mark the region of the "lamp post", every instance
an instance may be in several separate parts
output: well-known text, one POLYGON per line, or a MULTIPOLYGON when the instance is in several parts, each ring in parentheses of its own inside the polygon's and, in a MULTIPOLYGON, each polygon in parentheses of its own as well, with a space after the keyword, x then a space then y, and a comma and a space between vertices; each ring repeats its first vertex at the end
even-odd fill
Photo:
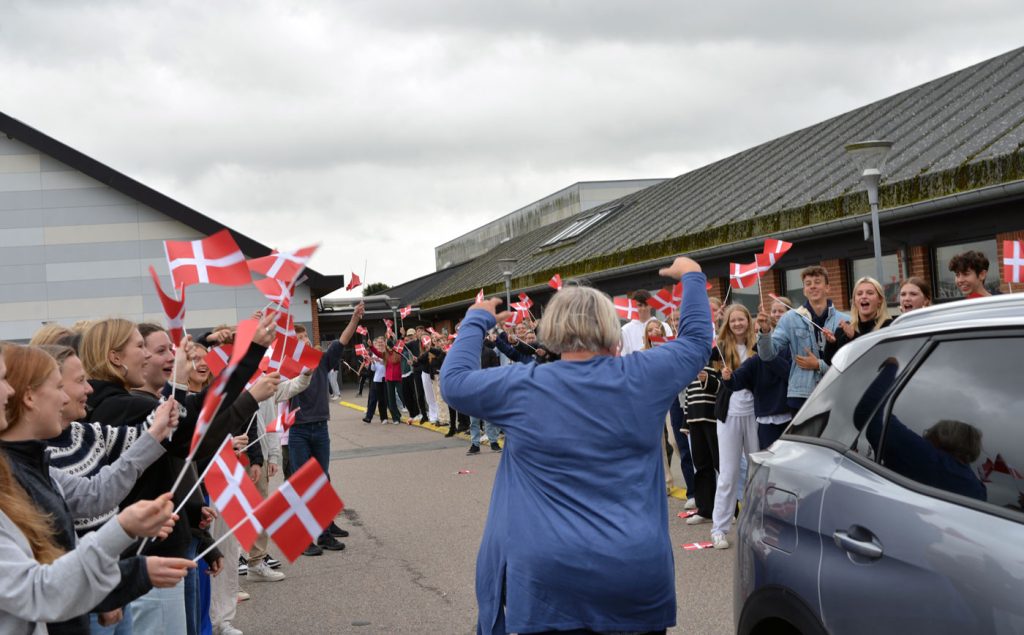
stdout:
POLYGON ((886 157, 893 145, 893 141, 881 140, 869 140, 847 144, 844 148, 861 171, 861 179, 867 190, 871 213, 872 234, 876 269, 876 279, 884 285, 884 279, 878 210, 878 187, 882 169, 885 163, 886 157))
POLYGON ((506 297, 506 301, 505 308, 508 309, 511 304, 511 279, 517 260, 513 258, 503 258, 497 260, 505 283, 506 297))

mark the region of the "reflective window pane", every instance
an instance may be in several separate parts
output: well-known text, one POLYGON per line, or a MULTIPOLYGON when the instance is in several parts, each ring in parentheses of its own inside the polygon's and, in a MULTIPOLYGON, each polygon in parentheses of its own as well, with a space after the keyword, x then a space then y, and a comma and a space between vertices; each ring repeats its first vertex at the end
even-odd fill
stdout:
POLYGON ((1001 267, 997 261, 996 240, 984 240, 939 247, 935 248, 935 256, 936 260, 935 273, 937 284, 935 295, 937 299, 961 299, 962 295, 955 283, 955 274, 949 270, 949 262, 957 254, 971 250, 982 252, 989 260, 989 269, 987 274, 985 287, 990 293, 998 292, 1001 279, 1001 267))
MULTIPOLYGON (((896 307, 899 303, 899 296, 900 278, 898 256, 894 254, 882 256, 883 272, 883 279, 879 281, 883 286, 887 305, 896 307)), ((850 284, 855 287, 856 281, 864 277, 877 278, 877 272, 874 257, 868 258, 851 260, 851 271, 850 284)), ((850 291, 851 297, 853 289, 851 287, 850 291)))
POLYGON ((790 269, 785 271, 783 277, 785 290, 784 294, 792 301, 795 307, 802 305, 806 300, 803 294, 803 282, 800 274, 803 268, 798 269, 790 269))

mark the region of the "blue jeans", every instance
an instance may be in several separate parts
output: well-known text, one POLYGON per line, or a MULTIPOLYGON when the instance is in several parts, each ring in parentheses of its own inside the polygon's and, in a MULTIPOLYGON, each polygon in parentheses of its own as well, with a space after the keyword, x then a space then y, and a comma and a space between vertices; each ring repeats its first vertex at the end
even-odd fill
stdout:
POLYGON ((94 613, 90 614, 90 631, 91 635, 132 635, 133 631, 133 622, 131 608, 130 604, 123 607, 123 619, 116 624, 111 626, 100 626, 98 622, 98 614, 94 613))
POLYGON ((187 632, 184 601, 184 582, 169 588, 155 588, 131 603, 134 631, 139 633, 177 635, 187 632))
POLYGON ((695 490, 694 481, 694 467, 691 454, 688 435, 682 432, 682 427, 685 422, 685 415, 678 401, 674 399, 669 411, 671 427, 678 451, 680 467, 685 481, 688 498, 693 498, 695 490))
MULTIPOLYGON (((481 437, 481 419, 474 417, 470 417, 470 428, 471 444, 475 446, 479 446, 481 437)), ((484 431, 491 443, 497 443, 500 428, 489 422, 483 421, 483 425, 484 431)))
MULTIPOLYGON (((329 468, 330 442, 327 421, 296 424, 289 430, 289 457, 292 471, 296 472, 311 458, 315 458, 324 472, 330 479, 329 468)), ((325 529, 320 537, 327 537, 329 532, 325 529)))
MULTIPOLYGON (((190 569, 187 574, 184 581, 185 585, 184 591, 187 635, 199 635, 200 627, 198 569, 190 569)), ((185 557, 189 559, 194 559, 197 554, 198 540, 193 537, 191 541, 185 557)))

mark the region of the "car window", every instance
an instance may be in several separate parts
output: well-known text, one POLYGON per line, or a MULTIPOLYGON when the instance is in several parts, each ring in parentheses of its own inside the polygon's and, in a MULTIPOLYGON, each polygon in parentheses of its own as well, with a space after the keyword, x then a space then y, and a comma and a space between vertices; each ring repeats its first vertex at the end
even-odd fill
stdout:
POLYGON ((854 361, 842 374, 833 368, 826 375, 801 409, 786 433, 790 435, 815 437, 836 442, 848 448, 853 447, 864 424, 856 425, 853 416, 855 407, 860 403, 865 392, 878 376, 882 362, 891 357, 905 366, 923 346, 925 338, 917 337, 882 341, 854 361))
MULTIPOLYGON (((1024 337, 1002 337, 939 342, 908 380, 895 398, 886 423, 878 457, 882 465, 902 475, 933 487, 979 500, 1021 513, 1024 505, 1024 375, 1024 337)), ((883 417, 874 416, 866 434, 873 447, 879 451, 877 422, 883 417)))

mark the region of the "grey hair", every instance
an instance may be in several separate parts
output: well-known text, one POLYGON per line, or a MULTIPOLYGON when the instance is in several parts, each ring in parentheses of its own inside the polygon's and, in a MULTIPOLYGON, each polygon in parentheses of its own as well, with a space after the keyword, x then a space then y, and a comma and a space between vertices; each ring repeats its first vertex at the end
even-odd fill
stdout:
POLYGON ((621 338, 621 327, 613 302, 607 294, 591 287, 569 286, 557 292, 547 306, 538 327, 538 336, 545 349, 557 354, 572 352, 587 351, 598 353, 606 351, 614 352, 618 350, 621 338))
POLYGON ((923 432, 923 437, 939 449, 948 453, 962 463, 970 465, 980 457, 982 434, 975 426, 956 420, 941 420, 923 432))

